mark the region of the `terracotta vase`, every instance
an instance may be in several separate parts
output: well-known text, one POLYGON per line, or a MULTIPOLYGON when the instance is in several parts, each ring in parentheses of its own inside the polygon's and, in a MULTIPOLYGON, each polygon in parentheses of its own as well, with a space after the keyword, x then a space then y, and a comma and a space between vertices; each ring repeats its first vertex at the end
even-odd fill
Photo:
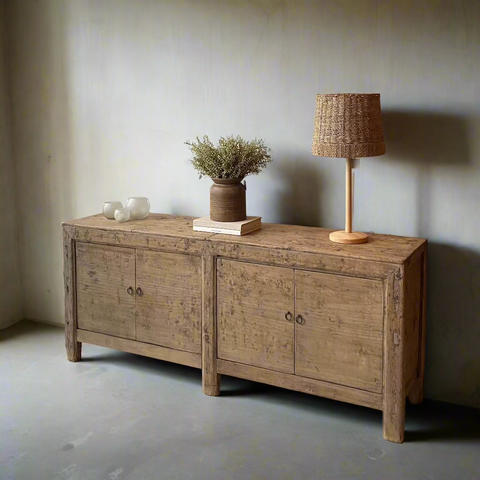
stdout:
POLYGON ((212 178, 214 183, 210 190, 210 217, 212 221, 227 222, 241 221, 246 219, 246 186, 241 183, 244 178, 224 179, 212 178))

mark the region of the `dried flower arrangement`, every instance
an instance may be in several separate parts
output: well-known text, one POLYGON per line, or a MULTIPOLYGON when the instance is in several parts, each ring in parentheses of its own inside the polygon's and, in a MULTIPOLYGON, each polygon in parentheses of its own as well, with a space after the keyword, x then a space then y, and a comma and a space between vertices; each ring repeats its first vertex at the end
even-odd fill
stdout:
POLYGON ((197 142, 184 142, 189 146, 193 156, 192 163, 195 169, 199 172, 200 176, 208 176, 212 178, 224 179, 243 178, 248 175, 257 174, 272 160, 269 154, 270 149, 265 144, 263 140, 246 141, 239 136, 233 136, 221 137, 216 148, 207 135, 203 136, 203 140, 196 138, 197 142))

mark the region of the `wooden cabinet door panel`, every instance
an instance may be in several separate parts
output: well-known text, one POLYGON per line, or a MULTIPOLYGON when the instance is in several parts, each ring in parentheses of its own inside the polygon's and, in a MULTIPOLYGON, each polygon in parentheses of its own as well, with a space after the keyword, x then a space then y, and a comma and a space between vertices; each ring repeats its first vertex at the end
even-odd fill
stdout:
POLYGON ((218 358, 288 373, 294 373, 294 325, 293 321, 294 305, 294 274, 292 269, 251 264, 242 262, 218 259, 217 266, 217 338, 218 358), (287 320, 285 316, 290 311, 291 319, 287 320))
POLYGON ((303 317, 303 323, 296 323, 295 371, 297 375, 318 379, 375 392, 382 392, 383 335, 383 284, 379 281, 301 271, 296 271, 296 315, 303 317))
POLYGON ((126 292, 129 287, 135 288, 135 249, 106 246, 76 242, 77 323, 78 328, 95 332, 131 339, 135 339, 135 296, 126 292))
POLYGON ((202 297, 201 258, 196 256, 141 250, 137 250, 137 288, 141 289, 141 295, 137 295, 136 303, 137 307, 137 340, 193 353, 201 353, 201 313, 202 297))

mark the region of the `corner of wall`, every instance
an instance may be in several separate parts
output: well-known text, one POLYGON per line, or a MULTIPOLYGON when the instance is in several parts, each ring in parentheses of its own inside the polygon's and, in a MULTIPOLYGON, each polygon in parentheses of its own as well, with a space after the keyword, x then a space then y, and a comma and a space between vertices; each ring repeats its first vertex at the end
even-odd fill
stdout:
POLYGON ((0 136, 4 141, 0 143, 0 185, 5 196, 0 212, 0 217, 5 228, 0 233, 1 243, 6 246, 0 258, 0 329, 6 328, 23 319, 24 314, 23 307, 24 302, 23 294, 20 255, 18 213, 17 209, 18 201, 18 185, 15 167, 12 134, 12 99, 10 87, 11 83, 10 56, 10 33, 8 20, 9 12, 6 0, 0 0, 0 130, 0 136))

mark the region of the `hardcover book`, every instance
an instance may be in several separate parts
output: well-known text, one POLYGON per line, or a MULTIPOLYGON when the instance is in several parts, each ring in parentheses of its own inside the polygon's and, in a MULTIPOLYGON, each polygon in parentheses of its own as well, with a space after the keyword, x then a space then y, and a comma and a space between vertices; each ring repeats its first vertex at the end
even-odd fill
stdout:
POLYGON ((215 233, 241 236, 252 232, 261 228, 261 217, 248 216, 245 220, 236 222, 220 222, 212 221, 209 216, 195 219, 193 222, 193 230, 195 231, 215 233))

